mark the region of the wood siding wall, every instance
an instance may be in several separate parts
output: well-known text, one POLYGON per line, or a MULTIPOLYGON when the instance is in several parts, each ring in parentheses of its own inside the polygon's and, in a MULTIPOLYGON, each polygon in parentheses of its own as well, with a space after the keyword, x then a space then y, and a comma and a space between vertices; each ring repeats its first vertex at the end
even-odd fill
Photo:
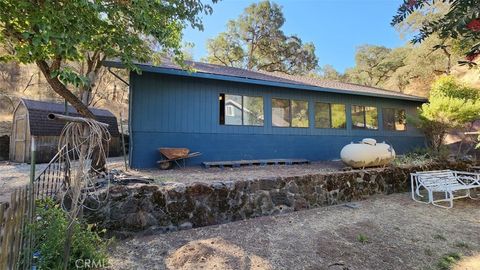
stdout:
POLYGON ((195 151, 202 151, 205 155, 192 161, 192 165, 206 160, 292 157, 303 157, 316 160, 338 158, 341 146, 353 140, 369 137, 391 141, 401 152, 423 144, 423 135, 409 124, 406 131, 385 131, 382 126, 382 108, 405 108, 408 115, 414 115, 420 103, 416 102, 391 99, 288 89, 214 80, 165 75, 143 72, 143 75, 131 74, 130 96, 131 160, 132 167, 153 167, 158 156, 155 149, 161 146, 188 147, 195 151), (220 93, 254 96, 262 96, 264 100, 265 125, 260 127, 248 126, 227 126, 219 124, 219 105, 218 98, 220 93), (309 101, 309 128, 294 128, 272 127, 272 117, 271 98, 281 98, 309 101), (314 102, 340 103, 346 104, 347 116, 347 129, 319 129, 314 127, 314 102), (360 130, 351 128, 351 105, 377 106, 379 130, 360 130), (308 149, 321 146, 325 149, 308 149))

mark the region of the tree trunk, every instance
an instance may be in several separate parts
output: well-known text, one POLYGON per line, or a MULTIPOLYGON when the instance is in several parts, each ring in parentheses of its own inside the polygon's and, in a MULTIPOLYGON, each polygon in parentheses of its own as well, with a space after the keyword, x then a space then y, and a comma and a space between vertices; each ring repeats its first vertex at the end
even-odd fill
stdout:
MULTIPOLYGON (((105 157, 101 152, 100 154, 100 149, 99 147, 95 147, 93 152, 92 154, 91 171, 98 173, 105 172, 106 170, 106 161, 105 157)), ((89 84, 84 87, 83 88, 81 92, 83 105, 84 104, 89 104, 91 97, 92 90, 97 75, 95 71, 91 71, 88 73, 89 83, 89 84)))
POLYGON ((85 104, 78 98, 68 89, 65 86, 58 78, 54 77, 52 79, 50 67, 48 65, 45 61, 37 61, 36 63, 44 75, 47 81, 54 91, 65 99, 69 103, 82 115, 86 117, 94 119, 95 117, 85 104))
MULTIPOLYGON (((57 78, 51 76, 52 67, 49 66, 46 61, 37 61, 36 63, 44 75, 47 81, 54 91, 61 96, 77 110, 83 116, 88 118, 95 119, 94 114, 88 109, 88 105, 91 97, 92 88, 96 78, 97 73, 100 68, 100 65, 93 67, 93 65, 89 65, 89 71, 87 75, 89 79, 89 84, 82 87, 81 92, 81 100, 76 96, 57 78)), ((106 164, 106 160, 96 151, 92 164, 92 169, 98 172, 105 171, 106 164)), ((56 62, 52 63, 53 69, 57 71, 60 66, 60 59, 56 59, 56 62)))

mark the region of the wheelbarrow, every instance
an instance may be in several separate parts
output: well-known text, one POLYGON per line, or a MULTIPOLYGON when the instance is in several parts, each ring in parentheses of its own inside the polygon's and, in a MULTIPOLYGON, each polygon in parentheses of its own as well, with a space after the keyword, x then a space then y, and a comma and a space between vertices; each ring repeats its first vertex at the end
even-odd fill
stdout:
POLYGON ((161 160, 157 161, 159 168, 163 170, 167 170, 172 168, 175 163, 179 168, 184 168, 186 164, 186 160, 190 158, 196 157, 202 154, 199 152, 192 152, 187 148, 158 148, 161 156, 161 160))

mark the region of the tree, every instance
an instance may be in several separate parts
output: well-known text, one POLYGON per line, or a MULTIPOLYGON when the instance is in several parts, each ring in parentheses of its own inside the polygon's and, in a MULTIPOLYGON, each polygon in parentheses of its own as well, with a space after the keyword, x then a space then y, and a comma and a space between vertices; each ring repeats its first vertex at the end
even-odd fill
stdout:
MULTIPOLYGON (((448 12, 444 13, 432 20, 426 20, 422 22, 417 35, 412 40, 413 43, 421 43, 429 37, 436 34, 442 41, 439 46, 443 45, 443 41, 450 39, 457 40, 464 44, 468 44, 468 49, 465 53, 465 57, 466 61, 461 61, 461 64, 476 65, 474 61, 480 54, 480 1, 476 0, 460 0, 456 1, 448 0, 442 0, 441 2, 449 4, 448 12)), ((409 16, 417 11, 433 5, 440 1, 430 0, 404 0, 404 2, 399 8, 396 15, 392 18, 392 26, 401 25, 409 16)))
POLYGON ((41 1, 19 0, 0 0, 0 45, 7 52, 0 56, 0 60, 10 62, 35 63, 39 68, 53 90, 78 110, 82 115, 93 118, 93 114, 87 108, 95 82, 102 66, 103 60, 107 58, 118 58, 128 69, 139 71, 134 64, 134 61, 146 62, 156 60, 157 52, 171 53, 176 61, 181 61, 181 32, 188 22, 194 28, 203 29, 199 13, 211 13, 211 7, 198 1, 182 0, 154 1, 147 0, 129 1, 75 0, 41 1), (69 62, 81 62, 81 67, 78 71, 69 66, 69 62), (79 90, 81 99, 73 93, 73 89, 79 90))
POLYGON ((435 49, 435 47, 440 41, 437 36, 432 36, 420 44, 407 44, 406 46, 395 49, 404 56, 403 65, 391 74, 390 79, 381 86, 397 89, 403 92, 409 91, 419 95, 427 95, 430 88, 436 77, 443 75, 450 75, 453 62, 460 58, 454 49, 451 41, 444 44, 449 47, 443 48, 447 51, 448 55, 441 49, 435 49))
POLYGON ((263 1, 251 5, 235 20, 229 21, 227 25, 227 31, 208 41, 207 45, 208 55, 205 59, 207 62, 229 66, 246 68, 252 70, 260 70, 272 72, 281 72, 289 74, 306 74, 315 69, 318 64, 318 60, 315 54, 315 46, 311 43, 303 43, 301 39, 295 35, 287 36, 281 29, 285 21, 284 15, 280 6, 269 1, 263 1))
POLYGON ((391 77, 396 70, 404 65, 404 59, 405 57, 401 49, 393 50, 383 46, 369 45, 363 45, 358 48, 355 57, 355 67, 347 70, 346 74, 348 81, 370 86, 375 86, 379 87, 391 77))
POLYGON ((325 65, 319 68, 317 77, 321 78, 322 79, 333 81, 343 81, 345 80, 345 76, 339 72, 332 66, 328 64, 325 65))
POLYGON ((432 87, 430 94, 429 102, 422 105, 419 111, 419 119, 414 123, 425 132, 430 147, 434 150, 438 152, 443 144, 448 131, 453 128, 465 128, 465 125, 478 119, 480 112, 480 89, 470 87, 458 82, 453 76, 443 76, 436 80, 432 87))

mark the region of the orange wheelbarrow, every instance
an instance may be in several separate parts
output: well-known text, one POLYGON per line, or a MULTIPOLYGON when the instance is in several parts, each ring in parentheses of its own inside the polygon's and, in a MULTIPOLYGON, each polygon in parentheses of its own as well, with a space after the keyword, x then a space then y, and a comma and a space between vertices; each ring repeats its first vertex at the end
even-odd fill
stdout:
POLYGON ((187 148, 158 148, 161 156, 161 160, 157 161, 159 168, 163 170, 167 170, 172 168, 175 163, 179 168, 184 168, 186 164, 186 160, 190 158, 196 157, 202 154, 199 152, 192 152, 187 148))

